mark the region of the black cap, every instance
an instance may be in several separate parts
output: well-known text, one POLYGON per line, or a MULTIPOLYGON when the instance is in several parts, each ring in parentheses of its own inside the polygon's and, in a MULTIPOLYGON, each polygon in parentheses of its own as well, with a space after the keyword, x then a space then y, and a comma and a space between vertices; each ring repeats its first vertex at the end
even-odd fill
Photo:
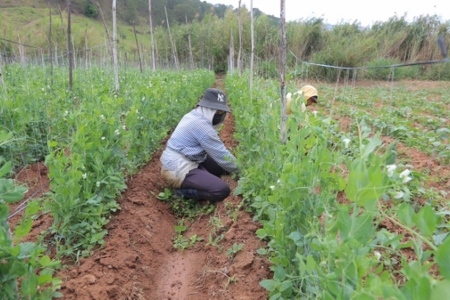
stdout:
POLYGON ((213 109, 220 110, 228 112, 231 112, 227 104, 227 99, 225 93, 218 89, 212 88, 208 88, 205 92, 201 100, 199 101, 197 105, 213 109))

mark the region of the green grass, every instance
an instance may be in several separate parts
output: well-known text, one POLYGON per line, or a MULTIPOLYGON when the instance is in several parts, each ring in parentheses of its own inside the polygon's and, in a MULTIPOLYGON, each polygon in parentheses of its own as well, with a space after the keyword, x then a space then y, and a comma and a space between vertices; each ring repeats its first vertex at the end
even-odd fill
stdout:
MULTIPOLYGON (((48 36, 50 23, 49 12, 48 8, 34 8, 31 6, 1 8, 0 13, 0 26, 3 30, 0 33, 0 37, 5 39, 14 41, 40 48, 48 48, 48 36)), ((105 44, 106 34, 103 22, 80 15, 72 14, 71 17, 72 24, 71 29, 75 49, 84 49, 87 38, 87 48, 105 44)), ((58 43, 58 48, 63 49, 66 45, 66 39, 68 22, 66 12, 62 13, 63 20, 61 25, 61 18, 57 9, 52 6, 52 39, 54 43, 58 43)), ((136 42, 132 26, 118 22, 117 37, 118 35, 118 48, 130 52, 136 51, 136 42)), ((150 48, 149 26, 143 22, 142 25, 137 25, 136 28, 139 44, 143 44, 146 49, 150 48)), ((107 23, 109 33, 112 37, 113 31, 111 22, 107 23)), ((25 51, 35 51, 30 48, 25 48, 25 51)), ((18 51, 16 45, 13 46, 14 51, 18 51)))

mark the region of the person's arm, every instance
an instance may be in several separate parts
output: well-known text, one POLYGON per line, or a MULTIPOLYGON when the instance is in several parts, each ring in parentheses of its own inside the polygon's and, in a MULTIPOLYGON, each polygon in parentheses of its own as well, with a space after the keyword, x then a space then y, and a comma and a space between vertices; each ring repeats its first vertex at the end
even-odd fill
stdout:
POLYGON ((238 168, 236 163, 236 159, 232 153, 228 150, 220 139, 216 131, 215 130, 209 132, 204 136, 200 142, 203 148, 207 154, 219 164, 222 168, 231 173, 238 172, 238 168))

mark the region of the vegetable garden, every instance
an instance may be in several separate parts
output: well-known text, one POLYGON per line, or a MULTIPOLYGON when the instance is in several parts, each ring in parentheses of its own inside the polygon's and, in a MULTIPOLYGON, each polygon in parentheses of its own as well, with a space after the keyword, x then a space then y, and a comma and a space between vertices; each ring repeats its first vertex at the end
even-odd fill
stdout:
MULTIPOLYGON (((11 63, 1 66, 0 104, 0 293, 4 299, 198 299, 445 299, 450 290, 449 188, 450 182, 449 81, 393 80, 419 71, 419 67, 391 68, 389 75, 379 68, 385 61, 378 61, 378 67, 363 71, 365 81, 357 81, 356 70, 352 79, 330 66, 306 63, 292 54, 285 86, 280 89, 275 63, 260 62, 255 71, 244 68, 218 76, 210 70, 146 70, 114 64, 114 70, 107 64, 79 64, 70 75, 76 84, 67 87, 67 66, 11 63), (193 107, 205 89, 212 86, 223 89, 227 94, 232 110, 220 132, 221 137, 237 158, 241 171, 238 177, 226 177, 233 194, 217 205, 174 198, 161 178, 159 157, 165 141, 181 117, 193 107), (282 91, 294 93, 304 84, 314 84, 319 92, 319 102, 305 113, 300 113, 300 105, 292 107, 294 113, 285 119, 282 91)), ((449 66, 447 57, 434 70, 445 77, 449 66)))
MULTIPOLYGON (((237 285, 246 282, 237 270, 267 269, 253 280, 262 286, 271 299, 313 298, 336 299, 437 299, 448 289, 448 180, 450 173, 448 162, 448 82, 374 82, 365 86, 355 82, 335 85, 316 83, 320 93, 320 101, 314 111, 309 111, 306 123, 301 114, 290 116, 287 123, 289 140, 281 144, 279 126, 280 114, 279 91, 277 81, 258 79, 254 82, 253 98, 249 97, 247 75, 228 74, 224 85, 232 106, 234 123, 227 123, 223 131, 233 129, 225 139, 236 154, 243 171, 239 178, 228 179, 235 182, 234 195, 215 208, 207 204, 173 203, 159 176, 158 150, 182 114, 192 107, 203 90, 214 83, 214 74, 208 71, 147 73, 138 77, 131 71, 121 78, 124 93, 117 98, 110 87, 108 71, 94 69, 75 76, 83 88, 68 92, 57 79, 52 87, 45 84, 45 68, 26 68, 10 65, 4 69, 8 80, 2 90, 2 176, 3 199, 8 202, 20 201, 25 190, 23 185, 13 184, 14 174, 41 196, 29 195, 25 206, 3 206, 3 223, 12 215, 14 238, 8 253, 15 258, 2 265, 11 282, 22 276, 21 291, 24 295, 57 296, 60 286, 66 297, 121 295, 159 295, 148 286, 125 286, 121 291, 113 283, 102 287, 107 294, 84 293, 97 285, 87 280, 101 281, 94 264, 115 270, 116 266, 111 251, 128 254, 124 260, 131 270, 144 258, 154 269, 165 269, 164 264, 150 264, 159 247, 176 249, 178 262, 188 261, 197 252, 213 252, 222 259, 213 266, 218 268, 211 280, 223 288, 222 294, 207 288, 193 294, 191 298, 257 295, 237 285), (137 213, 146 233, 118 237, 123 242, 116 244, 113 233, 128 222, 121 216, 125 209, 137 213), (145 182, 153 188, 144 192, 133 188, 133 181, 145 168, 151 168, 145 182), (240 226, 255 232, 259 239, 246 235, 229 237, 231 230, 240 226), (155 206, 142 217, 138 212, 141 205, 155 206), (31 180, 32 169, 26 169, 31 165, 39 176, 31 180), (246 266, 244 256, 252 253, 252 259, 246 266), (172 229, 169 233, 162 229, 162 224, 172 229), (158 243, 152 239, 153 234, 160 237, 158 243), (227 266, 235 272, 225 271, 221 266, 227 266), (150 254, 141 249, 152 249, 150 254)), ((288 81, 287 90, 294 91, 304 79, 288 81)), ((208 276, 198 276, 208 283, 208 276)))

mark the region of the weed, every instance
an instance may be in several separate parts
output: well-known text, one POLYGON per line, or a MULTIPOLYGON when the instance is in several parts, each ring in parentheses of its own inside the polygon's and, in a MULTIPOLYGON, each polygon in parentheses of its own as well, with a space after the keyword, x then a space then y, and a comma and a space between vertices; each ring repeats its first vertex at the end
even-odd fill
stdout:
POLYGON ((240 244, 234 243, 232 247, 228 249, 226 253, 228 257, 233 261, 237 253, 241 251, 243 249, 244 245, 243 243, 238 243, 240 244))

